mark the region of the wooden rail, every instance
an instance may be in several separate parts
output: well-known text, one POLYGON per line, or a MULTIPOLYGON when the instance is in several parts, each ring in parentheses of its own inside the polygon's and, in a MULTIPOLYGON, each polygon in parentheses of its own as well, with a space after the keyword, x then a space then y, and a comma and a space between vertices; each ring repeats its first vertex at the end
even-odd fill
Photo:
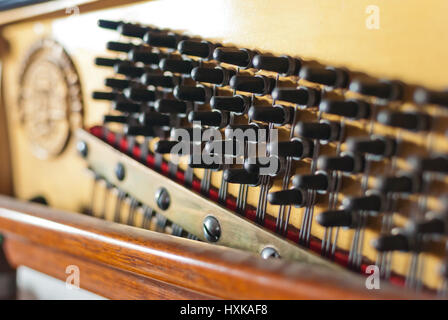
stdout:
POLYGON ((105 221, 75 213, 70 213, 34 204, 20 202, 8 197, 0 196, 0 230, 6 237, 4 248, 9 261, 15 265, 25 265, 60 279, 66 279, 65 266, 76 264, 81 270, 81 287, 108 298, 135 299, 177 299, 181 298, 190 299, 220 298, 229 299, 373 299, 418 298, 414 295, 405 293, 401 289, 384 285, 381 290, 367 290, 361 277, 344 278, 307 265, 279 260, 267 261, 249 253, 158 233, 105 221))

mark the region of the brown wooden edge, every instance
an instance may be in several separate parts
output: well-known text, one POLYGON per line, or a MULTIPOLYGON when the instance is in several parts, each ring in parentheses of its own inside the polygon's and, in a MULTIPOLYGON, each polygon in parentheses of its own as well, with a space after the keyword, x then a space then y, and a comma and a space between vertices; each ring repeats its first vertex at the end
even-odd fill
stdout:
POLYGON ((349 278, 312 266, 279 260, 267 261, 249 253, 118 224, 79 214, 52 209, 40 205, 21 202, 5 196, 0 196, 0 232, 6 235, 5 249, 9 260, 16 265, 25 265, 61 279, 65 279, 65 269, 68 264, 80 264, 80 269, 86 270, 86 274, 81 273, 81 287, 110 298, 209 298, 214 297, 228 299, 397 299, 430 298, 422 295, 418 296, 408 293, 402 289, 381 284, 381 290, 367 290, 361 277, 355 275, 349 278))

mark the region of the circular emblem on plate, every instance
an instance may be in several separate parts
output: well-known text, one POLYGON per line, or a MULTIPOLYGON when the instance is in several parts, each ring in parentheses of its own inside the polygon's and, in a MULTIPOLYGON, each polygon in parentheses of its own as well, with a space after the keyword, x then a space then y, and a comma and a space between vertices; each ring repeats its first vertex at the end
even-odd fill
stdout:
POLYGON ((54 157, 62 153, 68 143, 72 129, 82 126, 82 96, 78 75, 71 59, 62 46, 53 40, 44 39, 32 47, 24 63, 20 77, 20 90, 19 99, 20 117, 22 125, 34 155, 42 159, 54 157))

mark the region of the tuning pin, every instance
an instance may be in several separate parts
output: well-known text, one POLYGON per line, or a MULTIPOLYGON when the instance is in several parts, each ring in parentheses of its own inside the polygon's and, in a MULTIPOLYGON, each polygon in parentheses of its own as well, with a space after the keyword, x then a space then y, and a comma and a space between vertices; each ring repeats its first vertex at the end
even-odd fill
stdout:
POLYGON ((101 19, 99 20, 98 21, 98 26, 105 29, 115 30, 119 29, 117 28, 124 22, 118 21, 114 21, 101 19))
POLYGON ((179 141, 161 140, 160 140, 154 144, 154 150, 156 153, 165 154, 169 154, 174 147, 175 146, 179 144, 179 141))
POLYGON ((422 187, 422 182, 420 177, 415 175, 414 176, 408 175, 402 175, 404 176, 384 177, 377 177, 375 189, 385 193, 419 193, 422 187))
POLYGON ((383 235, 376 239, 372 243, 373 247, 378 251, 382 252, 395 251, 402 251, 406 252, 411 250, 412 246, 409 236, 403 233, 396 233, 398 234, 383 235))
POLYGON ((162 71, 167 71, 175 73, 184 74, 190 74, 192 70, 197 64, 195 61, 189 60, 172 59, 168 58, 165 58, 160 61, 159 66, 162 71))
POLYGON ((403 87, 401 83, 397 81, 381 80, 377 81, 371 80, 354 79, 350 84, 349 88, 350 90, 364 95, 377 97, 378 98, 388 100, 401 100, 403 96, 403 87))
POLYGON ((142 108, 142 107, 140 104, 125 100, 121 100, 117 101, 114 101, 113 104, 113 109, 119 111, 129 113, 136 113, 141 112, 142 108))
POLYGON ((152 28, 141 26, 136 24, 128 23, 122 23, 118 26, 117 30, 121 35, 125 36, 138 38, 142 39, 147 32, 153 30, 152 28))
POLYGON ((99 57, 95 58, 95 65, 100 66, 109 67, 113 67, 117 64, 120 64, 125 62, 124 60, 120 59, 110 58, 99 57))
POLYGON ((256 94, 261 95, 269 94, 275 86, 275 79, 269 77, 261 76, 263 75, 250 76, 234 75, 230 80, 230 88, 240 91, 248 92, 256 94))
POLYGON ((356 119, 366 119, 370 117, 371 111, 371 105, 365 101, 359 100, 329 100, 327 99, 322 101, 319 105, 319 110, 326 113, 333 114, 349 118, 356 119))
POLYGON ((127 123, 128 121, 128 116, 120 115, 104 115, 103 120, 104 123, 127 123))
POLYGON ((110 78, 106 78, 104 82, 105 86, 115 89, 120 90, 124 89, 130 86, 131 85, 131 81, 127 79, 120 79, 110 78))
POLYGON ((358 223, 358 215, 354 212, 347 210, 331 210, 329 211, 325 211, 321 213, 316 217, 316 221, 323 227, 338 227, 355 228, 358 223))
POLYGON ((349 76, 348 71, 340 68, 328 67, 319 67, 305 66, 300 70, 299 77, 304 79, 310 82, 318 83, 327 86, 331 88, 347 88, 349 80, 349 76))
POLYGON ((448 107, 448 91, 433 91, 427 90, 423 88, 418 88, 414 93, 414 102, 421 105, 426 104, 431 104, 443 106, 448 107))
POLYGON ((117 99, 120 95, 119 93, 115 92, 106 92, 94 91, 92 94, 92 98, 96 100, 103 100, 112 101, 117 99))
POLYGON ((176 100, 172 99, 160 99, 155 102, 154 107, 156 111, 161 113, 178 114, 185 114, 187 109, 187 105, 188 104, 183 101, 176 100))
POLYGON ((250 173, 262 175, 277 176, 284 172, 284 164, 280 158, 275 156, 270 156, 268 157, 245 158, 243 165, 244 169, 250 173))
POLYGON ((295 188, 306 190, 312 190, 325 191, 329 189, 329 179, 327 174, 323 173, 315 173, 317 174, 305 175, 295 175, 292 180, 292 183, 295 188))
POLYGON ((144 35, 143 40, 149 45, 153 47, 160 47, 172 49, 177 49, 178 42, 180 37, 174 34, 157 32, 150 32, 152 31, 148 32, 144 35))
POLYGON ((211 96, 211 92, 210 88, 202 86, 191 86, 177 85, 174 89, 173 93, 176 98, 180 100, 197 102, 200 103, 204 103, 208 101, 210 96, 211 96))
POLYGON ((145 64, 155 64, 155 65, 159 64, 160 60, 160 53, 156 53, 151 51, 149 48, 141 47, 136 47, 129 51, 128 56, 129 60, 133 62, 141 62, 145 64))
POLYGON ((216 109, 221 111, 234 112, 237 114, 241 114, 245 113, 248 108, 250 101, 247 97, 240 95, 233 96, 212 96, 210 102, 211 108, 216 109))
POLYGON ((135 136, 154 137, 155 133, 153 127, 149 126, 133 125, 129 125, 124 128, 124 134, 128 136, 135 136))
POLYGON ((213 55, 213 59, 217 60, 218 62, 225 63, 238 66, 244 68, 250 68, 252 65, 252 59, 256 52, 246 49, 242 49, 223 47, 219 47, 214 50, 213 55))
POLYGON ((276 154, 281 157, 291 157, 296 160, 298 160, 309 157, 312 157, 314 146, 312 142, 305 139, 294 138, 289 141, 273 142, 269 143, 268 148, 270 154, 276 154))
POLYGON ((310 107, 317 106, 320 101, 320 91, 312 88, 301 87, 297 88, 284 88, 278 87, 273 90, 271 94, 273 99, 283 101, 290 102, 302 106, 310 107))
POLYGON ((302 190, 293 188, 294 189, 283 190, 275 192, 270 192, 267 197, 268 203, 275 205, 294 205, 298 207, 302 207, 306 205, 306 194, 302 190))
POLYGON ((199 67, 195 67, 191 72, 191 76, 193 80, 200 82, 210 83, 219 85, 223 86, 228 84, 232 76, 235 75, 235 71, 226 69, 220 67, 212 68, 199 67))
POLYGON ((335 141, 340 139, 342 131, 341 125, 337 122, 330 122, 325 120, 320 122, 300 122, 295 125, 294 130, 295 134, 305 138, 321 140, 326 141, 335 141))
POLYGON ((268 130, 268 126, 257 123, 250 123, 248 124, 234 124, 228 125, 225 129, 225 136, 229 139, 231 139, 235 137, 239 137, 237 133, 241 130, 245 138, 250 138, 250 132, 252 131, 254 134, 254 138, 255 140, 259 129, 268 130))
POLYGON ((260 176, 257 174, 253 174, 248 172, 244 169, 224 169, 222 178, 229 183, 242 184, 246 184, 254 186, 256 186, 260 184, 260 176))
POLYGON ((217 44, 213 44, 207 41, 184 40, 180 41, 176 49, 182 54, 199 57, 206 59, 211 59, 213 55, 213 50, 221 45, 217 44))
POLYGON ((357 155, 350 155, 346 154, 348 155, 336 156, 338 157, 321 156, 318 158, 317 167, 321 170, 329 171, 332 170, 354 173, 358 173, 363 171, 365 166, 365 161, 363 156, 357 155))
POLYGON ((141 114, 139 119, 141 124, 145 126, 169 126, 170 124, 170 118, 168 115, 159 113, 159 112, 148 111, 148 112, 143 113, 141 114))
POLYGON ((259 121, 278 124, 278 125, 282 125, 292 122, 294 109, 290 107, 286 107, 279 105, 275 105, 273 106, 269 106, 265 107, 255 106, 250 107, 248 113, 249 119, 259 121))
POLYGON ((126 43, 113 41, 110 41, 106 43, 106 48, 111 51, 123 52, 127 53, 133 49, 134 47, 134 45, 130 43, 126 43))
POLYGON ((400 112, 388 111, 385 110, 380 112, 377 116, 377 121, 382 124, 414 131, 422 131, 429 130, 430 127, 431 117, 425 113, 411 112, 404 113, 400 112))
POLYGON ((143 88, 131 87, 133 88, 128 88, 123 91, 125 97, 131 100, 135 101, 144 102, 155 101, 156 99, 156 92, 152 90, 148 90, 144 88, 143 88))
POLYGON ((200 157, 196 157, 192 155, 189 158, 188 164, 191 168, 208 169, 217 171, 218 170, 222 170, 223 165, 218 163, 211 161, 213 162, 209 163, 204 162, 201 156, 200 157))
POLYGON ((296 59, 288 56, 282 56, 278 57, 266 55, 261 55, 259 54, 254 56, 252 60, 252 64, 254 68, 266 70, 276 72, 282 74, 286 76, 296 75, 299 71, 301 67, 302 63, 300 59, 296 59))
POLYGON ((154 74, 150 72, 142 75, 141 79, 140 79, 142 84, 146 86, 152 85, 153 86, 161 87, 166 88, 174 88, 180 81, 180 79, 176 77, 157 74, 154 74))
POLYGON ((137 78, 141 77, 144 72, 144 68, 138 67, 135 66, 129 63, 125 62, 126 63, 121 63, 114 65, 114 70, 116 73, 124 75, 131 78, 137 78))
POLYGON ((408 162, 414 171, 419 172, 430 172, 441 173, 445 174, 448 173, 448 157, 442 156, 438 156, 423 158, 415 156, 408 158, 408 162))
POLYGON ((385 203, 384 199, 381 195, 377 194, 370 194, 368 195, 359 197, 355 197, 345 198, 342 203, 345 210, 354 211, 362 211, 379 212, 384 211, 385 207, 385 203))
POLYGON ((193 111, 188 114, 188 121, 192 123, 196 121, 200 122, 202 127, 202 125, 217 127, 222 127, 226 126, 229 122, 229 118, 226 113, 222 113, 219 111, 193 111))
POLYGON ((349 138, 346 143, 347 151, 357 153, 367 154, 384 157, 389 157, 395 154, 397 149, 397 144, 396 140, 388 138, 382 137, 378 137, 372 138, 366 137, 368 138, 349 138))

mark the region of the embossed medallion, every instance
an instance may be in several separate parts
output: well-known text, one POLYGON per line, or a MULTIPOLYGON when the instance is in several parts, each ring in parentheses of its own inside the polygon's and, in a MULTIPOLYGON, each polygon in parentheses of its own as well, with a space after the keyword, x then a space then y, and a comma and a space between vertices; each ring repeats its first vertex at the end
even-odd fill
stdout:
POLYGON ((19 104, 21 121, 24 130, 32 149, 33 154, 37 157, 43 159, 54 157, 62 153, 68 143, 72 129, 82 126, 82 100, 81 89, 78 75, 72 61, 62 46, 53 40, 45 39, 36 44, 31 50, 25 61, 20 78, 20 87, 19 104))

